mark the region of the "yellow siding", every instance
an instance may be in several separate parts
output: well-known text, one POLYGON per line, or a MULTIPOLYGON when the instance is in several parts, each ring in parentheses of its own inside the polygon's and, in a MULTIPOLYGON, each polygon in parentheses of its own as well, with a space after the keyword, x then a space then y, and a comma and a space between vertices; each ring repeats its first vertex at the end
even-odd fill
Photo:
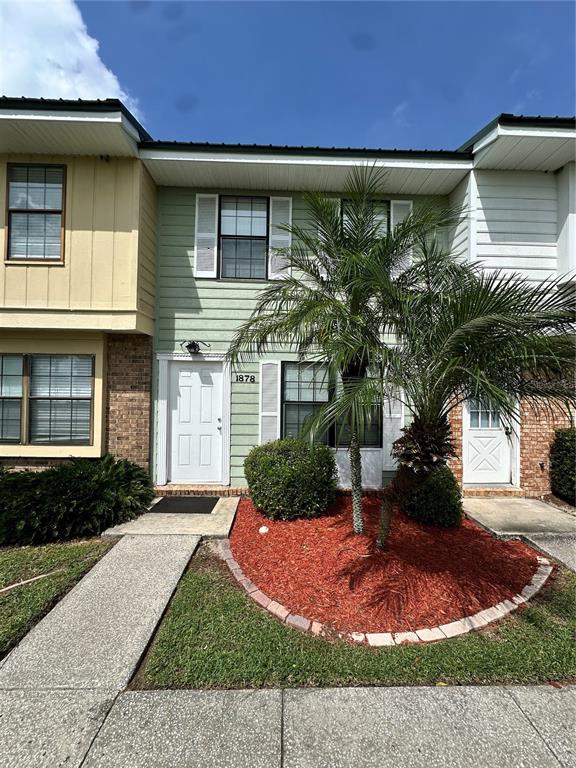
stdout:
POLYGON ((93 444, 85 446, 9 445, 0 445, 0 458, 16 456, 23 458, 50 458, 74 456, 79 457, 97 457, 102 455, 104 442, 104 384, 105 376, 104 343, 105 339, 104 334, 82 333, 71 331, 40 333, 31 333, 7 330, 0 335, 0 353, 27 354, 41 353, 46 354, 84 354, 95 355, 93 407, 93 444))
POLYGON ((157 216, 157 193, 155 184, 147 170, 142 165, 141 174, 141 180, 138 252, 138 310, 149 318, 154 318, 156 274, 156 238, 157 216))
MULTIPOLYGON (((28 156, 0 155, 0 325, 6 327, 5 318, 19 310, 22 314, 25 328, 27 317, 43 310, 62 312, 68 327, 79 327, 78 319, 86 313, 94 313, 94 328, 100 327, 104 317, 116 312, 125 313, 127 330, 144 326, 151 327, 150 321, 154 316, 156 190, 152 180, 137 159, 86 157, 28 156), (21 163, 60 163, 66 166, 66 182, 64 262, 51 264, 6 262, 5 258, 7 229, 6 214, 6 171, 8 162, 21 163)), ((80 327, 87 327, 83 320, 80 327)))

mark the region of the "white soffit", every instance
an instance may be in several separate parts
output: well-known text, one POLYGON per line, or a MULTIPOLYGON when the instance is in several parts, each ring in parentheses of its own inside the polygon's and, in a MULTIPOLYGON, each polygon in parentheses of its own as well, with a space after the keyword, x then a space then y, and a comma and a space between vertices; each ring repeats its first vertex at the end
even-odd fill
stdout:
POLYGON ((375 165, 386 170, 383 191, 396 194, 426 195, 431 194, 448 194, 468 172, 473 166, 468 160, 346 158, 330 156, 300 156, 214 153, 204 152, 185 152, 143 149, 140 156, 158 186, 185 186, 199 188, 280 191, 336 191, 343 190, 352 167, 375 165))
POLYGON ((20 112, 8 109, 0 109, 0 152, 13 154, 102 155, 137 157, 138 133, 120 111, 103 112, 77 111, 68 113, 58 110, 51 112, 44 110, 20 112))
POLYGON ((576 130, 568 128, 533 128, 517 126, 499 126, 474 146, 475 160, 475 168, 501 170, 556 171, 567 163, 576 160, 576 130))

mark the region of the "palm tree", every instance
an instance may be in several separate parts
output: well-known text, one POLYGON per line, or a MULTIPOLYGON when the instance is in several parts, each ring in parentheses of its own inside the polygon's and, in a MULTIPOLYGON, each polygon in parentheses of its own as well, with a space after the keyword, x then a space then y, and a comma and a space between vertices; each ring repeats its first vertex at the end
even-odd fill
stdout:
MULTIPOLYGON (((282 254, 288 267, 286 277, 272 283, 261 291, 252 315, 235 333, 228 355, 233 363, 281 348, 295 352, 302 361, 322 361, 327 367, 329 375, 339 382, 334 399, 338 400, 352 386, 379 368, 381 360, 383 293, 374 301, 374 288, 367 276, 370 269, 379 275, 380 284, 393 296, 395 277, 407 266, 414 244, 448 221, 446 212, 437 208, 426 208, 412 215, 392 232, 383 226, 381 208, 376 201, 382 197, 383 173, 364 166, 351 173, 344 194, 344 205, 320 193, 308 193, 303 196, 310 212, 307 227, 296 224, 284 227, 292 236, 292 246, 282 254)), ((338 421, 325 416, 326 408, 307 424, 306 434, 317 434, 321 420, 324 426, 346 425, 349 436, 349 450, 354 532, 363 532, 362 505, 361 433, 374 414, 374 401, 358 407, 353 401, 350 407, 339 413, 338 421)))
POLYGON ((413 418, 392 448, 400 471, 413 482, 454 455, 450 426, 450 414, 467 400, 485 401, 511 428, 518 419, 518 403, 521 399, 539 408, 569 410, 576 405, 574 378, 576 370, 576 308, 574 288, 564 277, 535 284, 520 275, 484 271, 480 264, 461 262, 442 249, 437 239, 421 238, 414 263, 397 278, 392 302, 388 283, 371 264, 362 276, 373 286, 373 300, 379 304, 381 317, 395 330, 395 344, 382 343, 381 358, 385 375, 368 377, 348 388, 347 395, 332 407, 331 419, 355 405, 360 408, 378 398, 397 396, 413 418))

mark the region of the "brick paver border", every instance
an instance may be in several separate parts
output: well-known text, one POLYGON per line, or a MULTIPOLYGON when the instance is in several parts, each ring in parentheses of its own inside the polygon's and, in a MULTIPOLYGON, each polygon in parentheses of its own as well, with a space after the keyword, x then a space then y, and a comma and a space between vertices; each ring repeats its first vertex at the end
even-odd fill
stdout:
MULTIPOLYGON (((472 615, 432 628, 425 628, 409 631, 392 633, 388 632, 369 632, 357 631, 346 633, 336 633, 339 637, 354 643, 363 643, 373 647, 377 647, 426 642, 434 642, 462 635, 474 630, 480 629, 495 621, 500 620, 523 605, 541 589, 554 569, 548 558, 537 556, 538 567, 530 582, 516 595, 510 600, 506 600, 472 615)), ((261 607, 289 626, 314 635, 335 636, 334 628, 303 616, 291 613, 289 609, 269 597, 245 576, 232 554, 228 540, 221 540, 220 547, 222 556, 234 577, 250 597, 261 607)))

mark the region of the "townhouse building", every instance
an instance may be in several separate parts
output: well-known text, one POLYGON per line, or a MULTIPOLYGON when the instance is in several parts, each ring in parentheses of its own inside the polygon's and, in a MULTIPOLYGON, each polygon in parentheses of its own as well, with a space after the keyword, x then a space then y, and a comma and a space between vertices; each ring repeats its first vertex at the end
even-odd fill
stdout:
MULTIPOLYGON (((303 192, 316 189, 341 199, 350 169, 368 163, 386 169, 385 189, 378 203, 386 227, 393 227, 421 205, 462 205, 467 215, 449 234, 447 245, 461 258, 482 262, 485 268, 521 273, 536 281, 576 274, 576 127, 574 118, 499 116, 458 149, 433 151, 239 145, 154 141, 119 101, 79 102, 0 99, 0 193, 6 196, 0 228, 4 258, 0 268, 0 458, 8 466, 40 465, 72 456, 97 456, 107 451, 149 467, 157 486, 213 486, 224 494, 244 486, 243 461, 254 444, 297 433, 308 414, 328 397, 320 365, 303 365, 283 350, 232 369, 224 357, 237 326, 252 312, 258 292, 270 280, 282 279, 283 267, 274 250, 291 244, 282 224, 309 222, 303 192)), ((480 403, 470 403, 454 416, 452 427, 458 455, 453 467, 466 493, 537 495, 549 492, 548 453, 554 429, 567 423, 567 416, 533 412, 520 402, 520 428, 512 431, 480 403)), ((395 471, 389 450, 408 416, 399 405, 386 410, 367 433, 362 450, 365 485, 379 487, 395 471)), ((347 484, 346 445, 335 447, 342 486, 347 484)))

